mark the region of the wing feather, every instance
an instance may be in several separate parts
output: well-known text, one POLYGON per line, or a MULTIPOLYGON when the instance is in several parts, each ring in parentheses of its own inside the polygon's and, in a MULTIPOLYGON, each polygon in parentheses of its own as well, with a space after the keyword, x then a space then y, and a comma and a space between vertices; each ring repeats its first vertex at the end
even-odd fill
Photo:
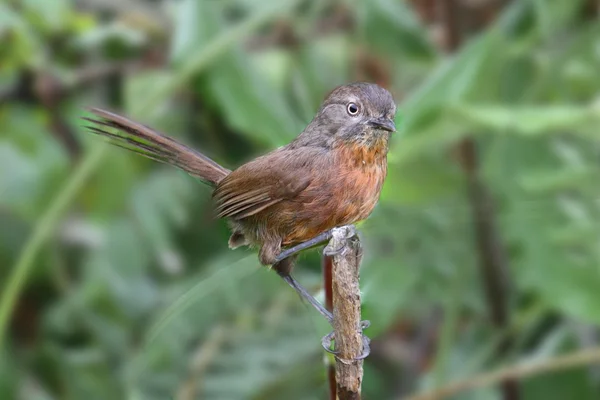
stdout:
POLYGON ((310 185, 312 175, 310 172, 311 164, 304 161, 311 154, 301 154, 284 148, 275 151, 248 163, 234 171, 220 182, 213 195, 217 208, 217 216, 238 219, 246 218, 265 210, 283 201, 293 199, 310 185))
POLYGON ((270 198, 268 193, 261 193, 261 194, 239 201, 235 198, 228 202, 217 208, 217 215, 219 218, 225 216, 238 214, 238 213, 256 205, 261 204, 274 200, 270 198))

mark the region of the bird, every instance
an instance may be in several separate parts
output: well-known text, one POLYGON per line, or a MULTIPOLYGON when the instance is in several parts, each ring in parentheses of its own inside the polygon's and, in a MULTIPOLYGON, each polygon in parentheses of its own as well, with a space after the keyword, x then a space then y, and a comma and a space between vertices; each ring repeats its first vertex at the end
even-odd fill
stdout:
POLYGON ((217 217, 226 219, 231 230, 228 246, 232 249, 244 246, 257 247, 259 263, 273 268, 281 277, 332 324, 333 315, 294 279, 292 271, 299 252, 329 239, 333 228, 354 224, 367 218, 378 202, 387 173, 387 157, 391 134, 396 131, 395 123, 396 105, 390 92, 374 83, 357 82, 336 87, 325 98, 313 119, 297 137, 289 143, 242 165, 233 171, 220 165, 205 155, 149 127, 112 112, 98 108, 89 108, 94 118, 84 117, 91 124, 85 127, 92 133, 103 136, 111 143, 151 159, 177 167, 212 187, 215 213, 217 217))

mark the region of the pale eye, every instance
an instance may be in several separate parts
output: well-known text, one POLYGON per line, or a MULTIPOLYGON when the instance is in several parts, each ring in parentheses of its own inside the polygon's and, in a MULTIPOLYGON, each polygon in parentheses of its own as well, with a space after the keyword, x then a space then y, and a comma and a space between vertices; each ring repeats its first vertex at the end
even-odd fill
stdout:
POLYGON ((347 106, 347 110, 348 114, 352 116, 356 116, 359 112, 359 107, 357 104, 353 103, 349 103, 347 106))

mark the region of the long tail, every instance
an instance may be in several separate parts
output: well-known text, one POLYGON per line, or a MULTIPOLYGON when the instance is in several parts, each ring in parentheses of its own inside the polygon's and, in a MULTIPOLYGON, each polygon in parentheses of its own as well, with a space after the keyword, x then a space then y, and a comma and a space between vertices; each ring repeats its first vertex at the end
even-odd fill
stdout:
POLYGON ((221 166, 206 156, 166 136, 162 135, 148 127, 135 122, 124 117, 98 108, 90 108, 89 110, 101 119, 83 118, 95 125, 85 127, 92 133, 108 137, 111 144, 127 149, 154 160, 175 166, 213 186, 228 175, 231 171, 221 166), (106 130, 111 127, 111 131, 106 130))

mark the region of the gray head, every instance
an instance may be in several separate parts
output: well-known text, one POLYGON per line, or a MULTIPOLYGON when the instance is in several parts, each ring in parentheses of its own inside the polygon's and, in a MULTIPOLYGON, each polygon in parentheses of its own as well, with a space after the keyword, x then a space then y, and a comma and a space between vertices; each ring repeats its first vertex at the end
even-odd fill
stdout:
POLYGON ((386 90, 375 84, 369 83, 353 83, 338 87, 331 92, 322 104, 316 116, 301 135, 296 139, 295 144, 302 145, 318 145, 329 146, 340 140, 357 142, 367 144, 377 142, 382 138, 388 139, 390 134, 395 131, 394 119, 396 111, 396 106, 391 94, 386 90))

